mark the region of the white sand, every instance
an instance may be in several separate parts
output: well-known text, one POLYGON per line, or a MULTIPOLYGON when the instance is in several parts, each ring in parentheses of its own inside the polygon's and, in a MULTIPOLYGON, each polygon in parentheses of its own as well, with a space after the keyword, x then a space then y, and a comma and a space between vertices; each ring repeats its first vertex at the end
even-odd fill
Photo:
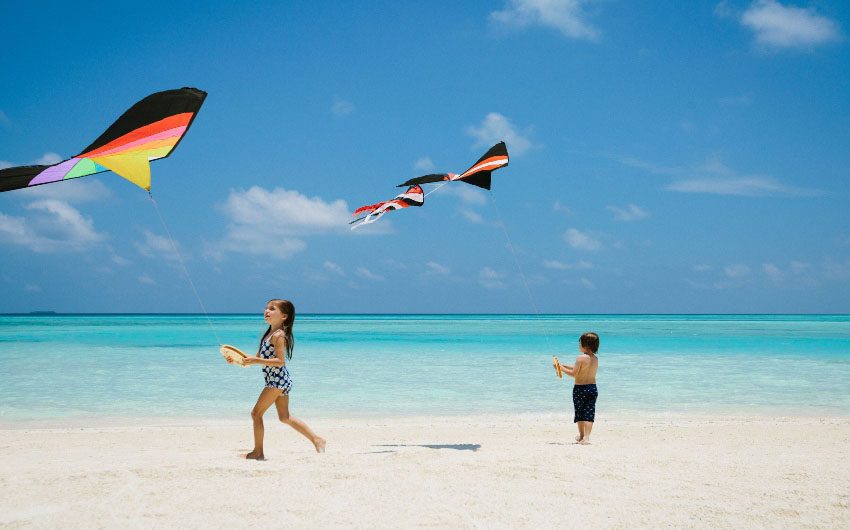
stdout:
POLYGON ((651 420, 598 418, 592 446, 573 445, 574 427, 564 416, 499 416, 325 420, 309 422, 329 440, 328 453, 316 455, 310 443, 267 415, 265 463, 239 459, 251 446, 250 419, 222 421, 113 421, 110 426, 48 428, 43 425, 0 424, 0 527, 196 527, 336 527, 652 527, 660 525, 711 527, 850 527, 850 418, 718 418, 677 416, 651 420))

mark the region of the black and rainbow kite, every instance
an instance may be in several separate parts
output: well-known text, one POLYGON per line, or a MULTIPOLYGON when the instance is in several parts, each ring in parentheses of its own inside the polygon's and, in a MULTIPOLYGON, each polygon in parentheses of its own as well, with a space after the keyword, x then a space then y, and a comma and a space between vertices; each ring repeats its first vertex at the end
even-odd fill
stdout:
POLYGON ((419 185, 424 184, 442 182, 446 183, 454 181, 464 182, 490 191, 491 185, 491 175, 493 171, 508 165, 509 158, 505 142, 500 142, 491 148, 467 170, 460 174, 446 173, 429 174, 410 179, 397 187, 410 186, 408 190, 391 200, 361 207, 354 211, 353 216, 369 211, 367 215, 351 221, 352 229, 376 221, 388 211, 414 206, 423 206, 426 194, 419 185))
POLYGON ((148 96, 131 107, 98 138, 78 155, 53 165, 20 166, 0 170, 0 192, 29 187, 82 177, 106 171, 111 171, 148 191, 151 185, 150 161, 167 157, 176 147, 192 123, 206 96, 206 92, 193 88, 183 88, 155 93, 148 96))

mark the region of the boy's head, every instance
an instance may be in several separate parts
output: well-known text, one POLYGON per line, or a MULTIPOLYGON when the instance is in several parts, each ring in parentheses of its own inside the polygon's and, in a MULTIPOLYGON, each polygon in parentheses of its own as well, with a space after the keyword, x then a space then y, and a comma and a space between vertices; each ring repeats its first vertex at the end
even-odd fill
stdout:
POLYGON ((592 332, 586 332, 580 336, 579 343, 581 348, 585 349, 595 354, 597 353, 599 346, 599 337, 596 333, 592 332))

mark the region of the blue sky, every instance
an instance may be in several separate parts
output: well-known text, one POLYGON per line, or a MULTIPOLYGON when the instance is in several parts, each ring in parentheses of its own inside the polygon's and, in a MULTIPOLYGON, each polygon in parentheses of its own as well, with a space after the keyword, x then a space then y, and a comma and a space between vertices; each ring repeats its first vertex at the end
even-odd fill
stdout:
MULTIPOLYGON (((567 313, 677 312, 850 312, 850 46, 850 5, 836 1, 627 2, 620 0, 503 0, 492 2, 245 3, 209 2, 190 6, 161 3, 97 6, 5 3, 0 8, 5 25, 0 41, 0 166, 54 162, 78 153, 134 102, 152 92, 189 85, 210 93, 189 133, 171 157, 153 164, 153 193, 207 310, 217 312, 259 311, 269 297, 287 297, 305 312, 544 312, 567 313), (424 208, 395 212, 353 234, 346 225, 354 208, 394 197, 397 184, 420 173, 462 171, 498 140, 507 141, 511 165, 495 173, 492 193, 455 182, 428 196, 424 208)), ((147 194, 114 174, 106 174, 0 195, 0 312, 197 312, 200 308, 147 194)))

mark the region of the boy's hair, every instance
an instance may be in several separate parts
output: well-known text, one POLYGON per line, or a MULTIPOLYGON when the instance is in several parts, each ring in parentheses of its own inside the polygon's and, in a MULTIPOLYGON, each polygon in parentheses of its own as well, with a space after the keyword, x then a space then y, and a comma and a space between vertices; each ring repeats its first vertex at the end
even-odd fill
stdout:
POLYGON ((580 336, 580 345, 585 348, 589 349, 591 351, 595 354, 597 353, 599 346, 599 337, 596 333, 592 332, 586 332, 580 336))

